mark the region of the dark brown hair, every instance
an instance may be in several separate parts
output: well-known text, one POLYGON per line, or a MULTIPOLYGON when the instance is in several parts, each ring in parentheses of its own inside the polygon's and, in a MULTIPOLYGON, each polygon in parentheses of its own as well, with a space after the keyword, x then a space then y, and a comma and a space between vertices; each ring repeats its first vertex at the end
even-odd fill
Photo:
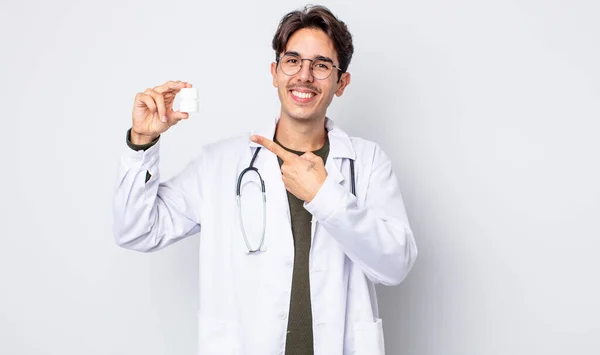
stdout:
MULTIPOLYGON (((275 51, 276 60, 285 49, 288 41, 292 34, 301 29, 306 28, 312 28, 321 30, 326 33, 332 41, 339 60, 339 66, 342 72, 346 72, 350 63, 354 50, 352 41, 352 37, 345 23, 332 14, 330 10, 323 6, 314 6, 308 5, 302 10, 292 11, 283 17, 273 38, 272 46, 275 51)), ((338 76, 338 82, 341 77, 341 72, 338 76)))

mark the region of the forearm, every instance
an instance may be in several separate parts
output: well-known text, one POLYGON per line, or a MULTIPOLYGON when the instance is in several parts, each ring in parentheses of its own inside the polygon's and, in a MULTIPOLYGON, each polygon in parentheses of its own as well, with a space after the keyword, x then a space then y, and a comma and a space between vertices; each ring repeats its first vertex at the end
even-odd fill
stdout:
MULTIPOLYGON (((356 198, 343 187, 327 179, 316 198, 307 207, 323 227, 339 244, 349 258, 361 267, 367 276, 374 282, 390 285, 397 285, 404 279, 411 268, 417 256, 416 244, 403 209, 389 209, 393 214, 384 214, 368 207, 358 207, 356 198)), ((399 201, 388 201, 388 205, 398 204, 399 201)))

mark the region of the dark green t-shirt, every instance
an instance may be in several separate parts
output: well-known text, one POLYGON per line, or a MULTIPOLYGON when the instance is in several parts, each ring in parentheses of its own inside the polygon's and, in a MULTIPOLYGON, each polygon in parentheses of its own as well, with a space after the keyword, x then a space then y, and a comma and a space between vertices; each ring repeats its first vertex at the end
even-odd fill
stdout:
MULTIPOLYGON (((290 304, 285 355, 313 355, 313 344, 312 313, 310 292, 309 271, 309 260, 311 245, 311 228, 312 216, 304 207, 304 202, 288 191, 287 194, 290 210, 292 233, 294 240, 294 263, 290 304)), ((329 153, 329 140, 327 139, 323 147, 313 153, 326 161, 329 153)), ((282 147, 286 150, 301 156, 305 153, 282 147)), ((284 163, 278 158, 280 166, 284 163)))

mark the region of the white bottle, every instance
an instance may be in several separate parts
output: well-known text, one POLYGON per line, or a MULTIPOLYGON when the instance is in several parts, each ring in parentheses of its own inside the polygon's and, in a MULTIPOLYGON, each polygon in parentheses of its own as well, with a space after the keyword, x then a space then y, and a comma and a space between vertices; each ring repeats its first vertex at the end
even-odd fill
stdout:
POLYGON ((189 113, 194 113, 199 111, 199 93, 198 88, 182 88, 179 93, 181 98, 180 107, 179 111, 189 113))

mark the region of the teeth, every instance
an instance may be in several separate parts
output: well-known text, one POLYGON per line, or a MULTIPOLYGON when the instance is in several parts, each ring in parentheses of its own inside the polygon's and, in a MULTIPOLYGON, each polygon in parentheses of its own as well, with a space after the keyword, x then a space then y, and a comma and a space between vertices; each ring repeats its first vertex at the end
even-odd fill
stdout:
POLYGON ((297 97, 304 99, 307 99, 312 97, 315 95, 312 93, 305 93, 296 91, 292 91, 292 94, 297 97))

